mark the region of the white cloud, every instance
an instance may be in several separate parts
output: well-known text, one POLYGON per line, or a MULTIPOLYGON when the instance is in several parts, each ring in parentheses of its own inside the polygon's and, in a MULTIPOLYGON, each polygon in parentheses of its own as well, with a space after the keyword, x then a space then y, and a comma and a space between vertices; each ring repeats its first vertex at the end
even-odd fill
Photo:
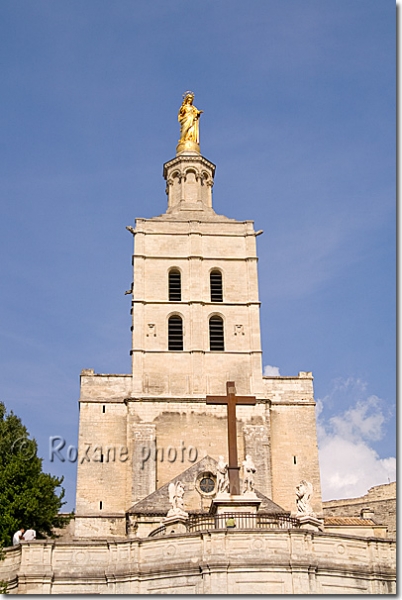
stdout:
POLYGON ((357 441, 364 438, 368 441, 377 441, 383 438, 383 426, 385 419, 380 407, 380 399, 375 396, 371 396, 365 401, 357 401, 354 407, 349 408, 341 415, 332 416, 329 420, 330 426, 335 434, 345 439, 357 441))
POLYGON ((267 364, 264 368, 264 376, 280 376, 279 367, 268 365, 267 364))
MULTIPOLYGON (((318 418, 322 412, 324 407, 323 405, 323 401, 319 399, 317 399, 316 402, 316 416, 317 420, 318 418)), ((319 425, 318 423, 317 426, 319 425)))
POLYGON ((359 399, 342 413, 334 415, 326 419, 323 414, 325 404, 331 400, 336 393, 352 389, 362 392, 367 388, 366 383, 351 379, 343 381, 339 380, 335 383, 334 388, 326 398, 317 401, 317 421, 322 492, 324 500, 353 497, 365 494, 370 487, 396 480, 396 457, 381 458, 375 450, 370 446, 370 442, 378 441, 383 438, 386 419, 382 407, 382 400, 376 396, 368 396, 365 400, 359 399))

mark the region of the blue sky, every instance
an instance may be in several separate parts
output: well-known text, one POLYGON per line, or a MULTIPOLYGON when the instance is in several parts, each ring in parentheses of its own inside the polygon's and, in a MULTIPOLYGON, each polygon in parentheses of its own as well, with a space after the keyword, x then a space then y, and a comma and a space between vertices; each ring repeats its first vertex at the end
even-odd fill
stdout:
POLYGON ((262 339, 266 371, 295 376, 300 370, 313 370, 318 412, 320 451, 324 498, 360 495, 373 485, 393 480, 395 471, 395 97, 395 4, 389 0, 232 0, 196 3, 181 1, 71 0, 67 2, 4 0, 0 6, 0 39, 3 86, 0 116, 2 132, 0 171, 1 199, 1 400, 18 415, 38 442, 46 471, 64 475, 69 509, 75 506, 75 464, 48 461, 48 437, 60 434, 71 446, 77 442, 79 379, 81 368, 94 368, 97 373, 130 372, 130 297, 132 237, 125 229, 137 217, 152 217, 166 210, 162 164, 174 156, 178 135, 177 113, 184 90, 194 89, 196 106, 202 110, 201 153, 217 165, 214 190, 215 211, 240 220, 252 218, 264 234, 258 238, 262 339))

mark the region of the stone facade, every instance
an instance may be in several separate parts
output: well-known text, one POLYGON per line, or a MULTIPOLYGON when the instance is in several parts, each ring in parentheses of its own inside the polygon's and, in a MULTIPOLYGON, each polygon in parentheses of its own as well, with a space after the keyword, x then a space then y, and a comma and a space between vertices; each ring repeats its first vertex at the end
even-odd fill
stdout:
POLYGON ((308 594, 395 594, 395 542, 388 540, 318 533, 295 529, 286 531, 210 531, 183 535, 175 534, 160 538, 140 538, 128 540, 89 540, 70 543, 45 541, 23 542, 20 547, 6 549, 6 559, 0 565, 0 578, 9 579, 9 593, 96 594, 308 594))
POLYGON ((252 221, 240 222, 215 213, 212 207, 212 190, 215 166, 199 154, 180 154, 164 166, 168 204, 166 213, 150 219, 136 219, 135 228, 128 228, 134 235, 132 303, 132 373, 128 375, 100 375, 87 368, 81 375, 79 451, 76 512, 76 536, 121 535, 124 516, 129 507, 162 486, 203 456, 227 456, 227 419, 225 406, 205 406, 206 394, 226 394, 226 381, 235 381, 237 394, 256 396, 256 405, 237 407, 239 462, 250 453, 257 465, 256 485, 260 491, 286 510, 295 511, 295 487, 303 477, 314 483, 314 512, 322 513, 312 373, 302 372, 293 377, 263 377, 260 332, 256 242, 256 235, 252 221), (173 315, 180 316, 183 324, 183 351, 168 350, 168 320, 173 315), (223 319, 224 351, 210 350, 209 319, 217 315, 223 319), (180 273, 181 297, 179 301, 169 300, 169 272, 172 268, 180 273), (212 270, 220 271, 222 279, 222 301, 211 301, 210 274, 212 270), (149 449, 151 456, 144 462, 149 449))

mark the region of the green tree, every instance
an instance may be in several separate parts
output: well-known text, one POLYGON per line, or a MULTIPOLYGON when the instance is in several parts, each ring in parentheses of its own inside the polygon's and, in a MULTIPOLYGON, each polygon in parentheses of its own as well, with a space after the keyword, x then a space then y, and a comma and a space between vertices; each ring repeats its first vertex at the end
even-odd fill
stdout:
POLYGON ((52 536, 52 527, 64 527, 72 517, 58 515, 59 511, 63 504, 64 489, 60 487, 63 479, 42 472, 42 460, 37 455, 37 444, 35 440, 29 438, 29 433, 18 417, 11 412, 7 414, 5 404, 0 401, 0 546, 8 546, 12 544, 12 536, 21 527, 31 527, 37 531, 37 537, 52 536), (57 488, 60 488, 59 494, 55 493, 57 488))

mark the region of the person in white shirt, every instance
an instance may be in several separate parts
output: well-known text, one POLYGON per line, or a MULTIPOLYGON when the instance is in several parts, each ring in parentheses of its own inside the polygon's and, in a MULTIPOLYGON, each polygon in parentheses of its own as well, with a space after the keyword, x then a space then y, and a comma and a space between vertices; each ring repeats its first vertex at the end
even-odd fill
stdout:
POLYGON ((13 546, 17 545, 21 542, 20 541, 24 539, 24 528, 21 528, 14 534, 13 539, 13 546))
POLYGON ((36 531, 30 528, 25 532, 24 537, 24 541, 31 541, 35 539, 36 539, 36 531))

